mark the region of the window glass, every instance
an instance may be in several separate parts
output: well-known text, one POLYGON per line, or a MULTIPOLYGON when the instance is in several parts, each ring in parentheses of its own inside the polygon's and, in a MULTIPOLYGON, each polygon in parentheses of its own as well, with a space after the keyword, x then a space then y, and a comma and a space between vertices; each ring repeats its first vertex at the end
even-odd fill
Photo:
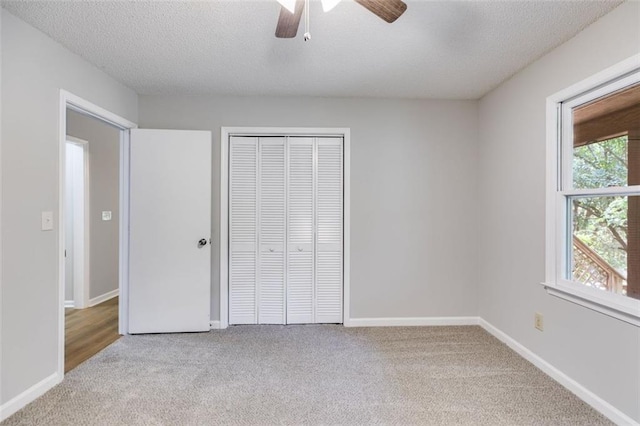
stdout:
POLYGON ((628 186, 628 136, 626 135, 603 141, 574 147, 573 154, 573 187, 579 189, 616 187, 617 186, 628 186))
POLYGON ((614 196, 608 197, 571 197, 572 242, 571 247, 571 279, 591 287, 627 296, 628 261, 628 223, 629 201, 631 197, 635 203, 640 197, 614 196))

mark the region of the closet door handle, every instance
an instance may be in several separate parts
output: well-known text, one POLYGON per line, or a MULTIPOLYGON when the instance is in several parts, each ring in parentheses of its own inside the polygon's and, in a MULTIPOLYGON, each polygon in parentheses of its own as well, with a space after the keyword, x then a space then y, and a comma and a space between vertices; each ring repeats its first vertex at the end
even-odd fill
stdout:
POLYGON ((269 249, 270 252, 274 252, 274 249, 273 248, 269 248, 269 249))
POLYGON ((299 247, 298 246, 298 251, 301 252, 303 251, 303 248, 299 247))
POLYGON ((198 248, 202 248, 202 247, 206 246, 207 242, 207 240, 203 238, 198 241, 198 248))

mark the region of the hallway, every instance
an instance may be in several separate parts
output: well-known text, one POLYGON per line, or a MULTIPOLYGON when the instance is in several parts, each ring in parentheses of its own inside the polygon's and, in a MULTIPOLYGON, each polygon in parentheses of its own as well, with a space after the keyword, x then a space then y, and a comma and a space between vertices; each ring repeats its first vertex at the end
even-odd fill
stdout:
POLYGON ((115 297, 98 305, 84 309, 77 309, 69 308, 65 310, 65 374, 121 337, 118 332, 118 306, 119 298, 115 297))

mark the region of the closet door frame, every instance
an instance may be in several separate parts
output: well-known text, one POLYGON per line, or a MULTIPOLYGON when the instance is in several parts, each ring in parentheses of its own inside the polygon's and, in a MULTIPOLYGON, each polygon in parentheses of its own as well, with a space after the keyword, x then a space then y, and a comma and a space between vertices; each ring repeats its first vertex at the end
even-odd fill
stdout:
POLYGON ((220 184, 219 191, 220 195, 219 248, 220 257, 219 272, 219 304, 220 320, 211 322, 211 329, 223 329, 228 327, 229 323, 229 194, 229 168, 230 136, 245 136, 252 137, 269 136, 284 137, 288 136, 311 137, 343 137, 343 143, 343 268, 343 326, 350 326, 350 312, 349 308, 350 300, 350 128, 309 128, 267 127, 222 127, 220 142, 220 184))

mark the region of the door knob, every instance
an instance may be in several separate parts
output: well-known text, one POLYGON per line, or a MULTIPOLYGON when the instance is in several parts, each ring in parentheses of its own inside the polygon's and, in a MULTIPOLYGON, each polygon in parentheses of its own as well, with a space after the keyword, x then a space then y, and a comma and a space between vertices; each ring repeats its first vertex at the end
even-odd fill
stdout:
POLYGON ((207 240, 203 238, 198 241, 198 248, 202 248, 203 247, 207 244, 207 240))

